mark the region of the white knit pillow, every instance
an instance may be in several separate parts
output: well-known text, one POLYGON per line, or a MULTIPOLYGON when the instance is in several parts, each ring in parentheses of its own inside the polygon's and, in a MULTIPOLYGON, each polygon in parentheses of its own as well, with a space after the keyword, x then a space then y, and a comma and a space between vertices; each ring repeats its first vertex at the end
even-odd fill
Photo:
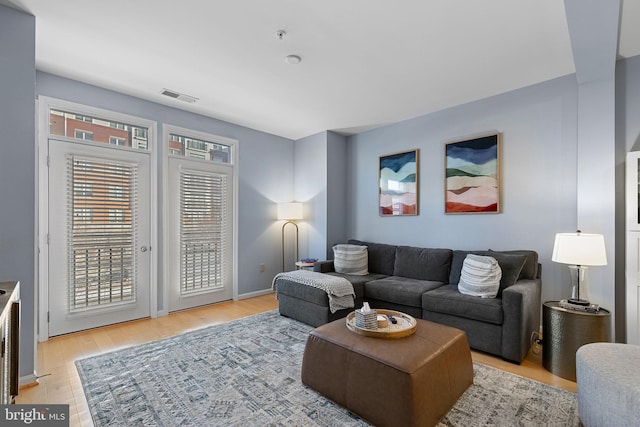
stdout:
POLYGON ((464 260, 458 285, 459 292, 464 294, 486 298, 495 298, 498 292, 502 275, 501 269, 496 259, 492 257, 468 254, 464 260))
POLYGON ((333 247, 334 255, 334 268, 336 272, 345 274, 360 275, 368 275, 368 251, 366 246, 346 244, 338 244, 333 247))

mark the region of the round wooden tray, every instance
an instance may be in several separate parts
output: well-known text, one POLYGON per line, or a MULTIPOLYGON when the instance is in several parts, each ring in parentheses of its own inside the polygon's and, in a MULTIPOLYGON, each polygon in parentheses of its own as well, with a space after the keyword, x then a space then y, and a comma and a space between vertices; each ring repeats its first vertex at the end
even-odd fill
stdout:
POLYGON ((391 315, 398 320, 397 324, 393 324, 389 322, 388 326, 384 328, 371 329, 361 328, 356 326, 355 317, 355 311, 346 316, 346 327, 353 332, 363 335, 372 337, 392 339, 405 337, 415 333, 417 325, 416 319, 409 315, 398 311, 382 309, 376 309, 377 315, 391 315))

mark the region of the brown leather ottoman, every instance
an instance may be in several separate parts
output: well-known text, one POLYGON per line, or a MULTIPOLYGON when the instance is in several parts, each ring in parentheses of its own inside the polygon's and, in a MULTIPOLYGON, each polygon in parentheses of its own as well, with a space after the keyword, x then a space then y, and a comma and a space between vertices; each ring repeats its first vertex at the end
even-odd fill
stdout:
POLYGON ((343 318, 314 329, 307 339, 302 366, 302 382, 326 397, 377 426, 434 426, 450 409, 473 381, 473 370, 469 345, 465 333, 457 329, 419 319, 415 334, 404 338, 388 339, 363 336, 348 330, 343 318))

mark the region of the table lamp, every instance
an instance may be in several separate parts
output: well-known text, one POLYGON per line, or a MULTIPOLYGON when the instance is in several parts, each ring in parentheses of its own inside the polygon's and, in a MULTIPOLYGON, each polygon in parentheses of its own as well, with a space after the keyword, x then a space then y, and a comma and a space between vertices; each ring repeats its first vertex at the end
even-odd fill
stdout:
POLYGON ((598 266, 607 265, 606 253, 603 234, 586 234, 579 230, 575 233, 557 233, 555 239, 552 261, 569 265, 572 289, 571 297, 569 303, 586 306, 589 305, 589 301, 580 297, 580 284, 585 281, 588 266, 598 266))
POLYGON ((278 203, 277 208, 277 220, 286 220, 282 227, 282 270, 284 273, 285 265, 285 241, 284 243, 285 235, 285 228, 288 224, 292 224, 295 226, 296 236, 296 243, 295 250, 296 260, 298 257, 298 227, 295 221, 303 219, 303 204, 300 202, 289 202, 285 203, 278 203))

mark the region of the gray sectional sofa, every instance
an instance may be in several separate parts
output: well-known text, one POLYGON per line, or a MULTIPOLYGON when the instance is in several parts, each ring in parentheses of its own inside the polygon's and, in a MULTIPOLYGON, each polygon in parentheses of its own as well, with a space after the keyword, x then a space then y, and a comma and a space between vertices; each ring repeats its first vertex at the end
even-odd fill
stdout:
MULTIPOLYGON (((334 272, 333 261, 323 261, 315 264, 314 271, 343 276, 353 284, 356 296, 355 307, 359 308, 365 300, 374 308, 383 308, 401 311, 416 317, 461 329, 466 332, 470 346, 474 349, 499 356, 511 362, 520 363, 526 355, 532 342, 532 334, 539 331, 541 298, 541 269, 536 251, 527 250, 505 251, 471 251, 400 246, 351 240, 347 243, 368 246, 368 275, 346 275, 334 272), (492 256, 498 261, 503 273, 497 298, 481 298, 460 293, 457 286, 464 259, 468 253, 492 256)), ((345 316, 353 309, 330 312, 326 293, 317 288, 305 286, 280 278, 276 282, 280 314, 317 326, 345 316)))

